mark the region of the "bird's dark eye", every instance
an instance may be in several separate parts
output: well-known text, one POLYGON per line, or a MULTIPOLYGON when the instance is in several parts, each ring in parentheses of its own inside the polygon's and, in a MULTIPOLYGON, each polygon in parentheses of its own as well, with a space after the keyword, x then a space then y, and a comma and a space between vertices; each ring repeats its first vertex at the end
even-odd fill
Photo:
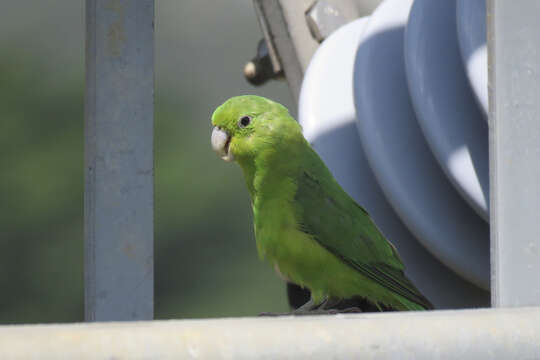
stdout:
POLYGON ((241 117, 238 123, 238 126, 242 128, 247 126, 249 125, 251 121, 251 117, 249 116, 245 116, 241 117))

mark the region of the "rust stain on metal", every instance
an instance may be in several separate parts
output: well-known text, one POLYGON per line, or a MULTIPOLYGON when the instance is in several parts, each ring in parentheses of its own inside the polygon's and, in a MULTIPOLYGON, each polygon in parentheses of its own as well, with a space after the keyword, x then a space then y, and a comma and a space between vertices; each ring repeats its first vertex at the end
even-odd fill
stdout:
POLYGON ((107 52, 112 56, 117 57, 121 55, 123 46, 126 40, 125 30, 124 13, 124 5, 122 1, 118 0, 110 0, 105 4, 105 9, 109 10, 115 14, 116 20, 111 23, 108 28, 107 35, 107 52))
POLYGON ((134 258, 135 258, 137 254, 135 246, 131 243, 126 243, 124 247, 123 246, 123 251, 126 256, 133 259, 134 258))

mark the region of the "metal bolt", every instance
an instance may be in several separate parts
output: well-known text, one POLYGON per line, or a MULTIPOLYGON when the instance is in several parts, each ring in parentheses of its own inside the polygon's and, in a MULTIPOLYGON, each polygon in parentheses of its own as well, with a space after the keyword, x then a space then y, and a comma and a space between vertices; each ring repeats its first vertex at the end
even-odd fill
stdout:
POLYGON ((275 72, 270 58, 268 48, 265 40, 261 39, 258 44, 257 55, 250 61, 244 66, 244 75, 247 81, 253 85, 257 86, 262 84, 271 79, 275 79, 281 77, 283 71, 275 72))
POLYGON ((334 31, 343 25, 348 22, 342 11, 335 6, 324 0, 317 1, 307 10, 305 15, 308 26, 312 35, 318 42, 322 42, 326 38, 334 31))

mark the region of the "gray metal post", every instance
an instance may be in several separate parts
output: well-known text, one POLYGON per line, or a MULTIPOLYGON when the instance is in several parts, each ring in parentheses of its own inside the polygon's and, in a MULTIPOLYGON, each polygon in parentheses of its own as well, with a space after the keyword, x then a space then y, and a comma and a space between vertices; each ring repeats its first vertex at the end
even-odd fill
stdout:
POLYGON ((538 48, 540 41, 540 2, 536 0, 509 1, 505 0, 488 0, 488 33, 490 109, 491 226, 492 248, 492 305, 499 307, 540 305, 540 140, 540 52, 538 48))
POLYGON ((154 41, 153 36, 154 0, 86 0, 86 77, 85 112, 85 317, 87 321, 130 320, 153 319, 153 133, 154 41))
MULTIPOLYGON (((316 48, 317 44, 310 36, 306 36, 309 32, 306 25, 296 27, 303 30, 306 47, 296 48, 292 37, 296 34, 291 30, 286 18, 285 13, 288 8, 283 8, 280 0, 254 0, 255 9, 264 36, 266 40, 273 68, 275 72, 283 70, 293 97, 297 103, 299 94, 304 70, 302 66, 300 56, 305 53, 309 53, 308 58, 312 55, 316 48)), ((307 6, 305 0, 285 3, 290 7, 301 11, 291 12, 294 14, 299 13, 303 15, 302 9, 307 6)), ((299 23, 304 24, 305 22, 302 16, 299 23)))

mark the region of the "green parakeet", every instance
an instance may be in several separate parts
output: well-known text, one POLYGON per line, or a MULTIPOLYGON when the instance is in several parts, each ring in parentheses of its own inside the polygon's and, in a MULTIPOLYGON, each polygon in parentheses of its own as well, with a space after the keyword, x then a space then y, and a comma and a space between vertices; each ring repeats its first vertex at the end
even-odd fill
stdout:
POLYGON ((291 117, 284 106, 262 97, 246 95, 231 98, 215 110, 212 117, 213 128, 211 142, 213 148, 225 161, 236 161, 242 168, 252 202, 257 249, 260 256, 267 259, 283 277, 310 290, 312 295, 311 304, 319 304, 328 299, 345 299, 361 297, 379 307, 401 310, 418 310, 431 309, 432 305, 404 275, 404 266, 395 248, 381 233, 365 209, 356 203, 339 185, 323 162, 303 136, 300 125, 291 117))

